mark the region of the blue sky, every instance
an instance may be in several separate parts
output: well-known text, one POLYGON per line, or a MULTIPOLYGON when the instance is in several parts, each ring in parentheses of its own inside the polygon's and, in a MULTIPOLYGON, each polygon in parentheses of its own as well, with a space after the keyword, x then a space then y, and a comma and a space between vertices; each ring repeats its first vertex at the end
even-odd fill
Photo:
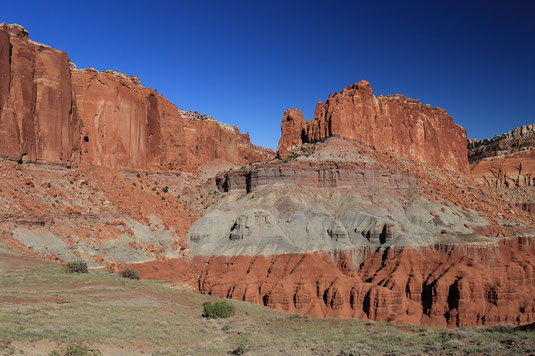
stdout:
POLYGON ((362 79, 369 80, 376 95, 400 93, 446 109, 472 138, 492 137, 518 126, 535 122, 532 106, 535 102, 535 1, 523 1, 296 1, 55 1, 11 1, 2 4, 1 22, 18 23, 27 28, 32 39, 65 51, 79 67, 94 67, 100 70, 113 69, 140 77, 144 86, 155 88, 180 108, 212 115, 219 121, 239 126, 242 132, 250 132, 253 143, 276 149, 280 133, 280 123, 284 110, 290 107, 299 107, 307 119, 311 119, 316 103, 346 86, 362 79))

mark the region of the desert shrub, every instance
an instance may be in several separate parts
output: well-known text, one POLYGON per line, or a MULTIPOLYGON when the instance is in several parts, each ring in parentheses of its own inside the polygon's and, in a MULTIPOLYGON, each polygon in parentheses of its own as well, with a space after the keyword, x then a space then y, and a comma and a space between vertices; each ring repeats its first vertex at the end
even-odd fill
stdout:
POLYGON ((102 354, 100 351, 96 350, 91 350, 86 346, 82 344, 73 343, 68 345, 66 349, 62 352, 55 350, 53 351, 48 355, 53 356, 101 356, 102 354))
POLYGON ((167 193, 169 191, 169 187, 167 186, 165 186, 162 191, 165 193, 167 193))
POLYGON ((243 334, 239 336, 237 345, 234 351, 233 350, 233 354, 238 355, 243 355, 250 351, 250 339, 248 335, 243 334))
POLYGON ((206 318, 228 318, 234 314, 234 307, 226 301, 219 302, 214 303, 210 302, 203 303, 203 312, 202 316, 206 318))
POLYGON ((139 272, 130 268, 127 268, 123 270, 119 273, 125 278, 138 280, 140 279, 139 272))
POLYGON ((82 261, 74 261, 72 262, 68 262, 66 268, 66 272, 69 273, 86 273, 88 272, 87 263, 82 261))

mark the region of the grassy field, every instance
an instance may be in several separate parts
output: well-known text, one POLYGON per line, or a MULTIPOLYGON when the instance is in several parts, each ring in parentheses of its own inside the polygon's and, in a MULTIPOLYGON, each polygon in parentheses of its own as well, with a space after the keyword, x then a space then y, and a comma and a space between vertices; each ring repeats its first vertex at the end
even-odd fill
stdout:
POLYGON ((250 348, 250 355, 409 355, 431 354, 448 355, 477 354, 516 355, 535 354, 535 333, 515 331, 510 327, 483 328, 448 330, 354 320, 316 319, 278 313, 267 308, 242 302, 231 301, 236 310, 235 316, 225 319, 206 319, 202 317, 202 303, 219 299, 192 293, 165 282, 129 280, 102 270, 93 270, 86 274, 66 274, 62 265, 44 264, 26 269, 0 273, 0 355, 49 355, 52 350, 63 350, 71 342, 83 343, 91 349, 100 350, 103 355, 227 355, 234 351, 243 338, 250 348))

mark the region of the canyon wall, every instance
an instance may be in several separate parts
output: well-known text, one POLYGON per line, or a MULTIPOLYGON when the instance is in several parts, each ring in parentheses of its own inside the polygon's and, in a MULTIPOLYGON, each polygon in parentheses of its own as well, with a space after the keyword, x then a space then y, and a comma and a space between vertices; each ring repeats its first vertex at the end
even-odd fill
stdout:
POLYGON ((457 171, 464 174, 469 173, 466 145, 466 131, 455 123, 445 110, 424 105, 416 100, 397 95, 375 97, 369 83, 365 81, 344 88, 341 92, 330 95, 325 104, 319 102, 316 107, 313 119, 306 123, 299 109, 289 109, 284 114, 281 127, 281 136, 277 153, 282 156, 303 143, 314 142, 333 136, 359 141, 380 151, 389 153, 397 157, 425 162, 446 169, 457 171))
POLYGON ((69 59, 65 53, 29 40, 26 30, 19 26, 2 24, 0 28, 0 155, 18 160, 69 164, 78 160, 80 145, 80 122, 72 112, 73 100, 70 76, 69 59))
POLYGON ((1 24, 0 29, 0 156, 14 160, 76 166, 85 163, 118 169, 133 170, 164 171, 193 170, 204 162, 219 159, 238 164, 267 160, 273 156, 272 151, 251 145, 248 135, 241 134, 237 128, 222 124, 212 119, 207 120, 188 115, 152 89, 142 87, 138 78, 113 71, 99 72, 93 69, 78 70, 71 62, 65 53, 31 41, 26 30, 18 25, 1 24))

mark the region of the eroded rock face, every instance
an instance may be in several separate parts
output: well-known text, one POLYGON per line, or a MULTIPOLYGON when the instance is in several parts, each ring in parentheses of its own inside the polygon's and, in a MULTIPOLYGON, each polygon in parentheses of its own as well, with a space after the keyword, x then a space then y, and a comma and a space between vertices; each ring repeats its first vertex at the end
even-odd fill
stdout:
POLYGON ((289 151, 300 146, 305 138, 306 123, 301 111, 298 109, 287 109, 284 114, 281 125, 281 130, 282 134, 279 142, 277 151, 279 155, 285 155, 289 151))
POLYGON ((83 163, 129 170, 163 171, 194 170, 204 162, 218 159, 237 164, 267 160, 275 155, 271 151, 251 145, 248 134, 242 135, 237 128, 222 124, 212 119, 187 115, 154 90, 142 87, 138 78, 113 71, 99 72, 93 69, 78 70, 69 60, 65 53, 31 41, 26 31, 20 26, 3 24, 0 28, 0 156, 16 160, 77 166, 83 163))
POLYGON ((466 148, 466 131, 455 123, 445 110, 424 105, 416 100, 407 98, 401 95, 394 95, 383 97, 375 97, 369 83, 365 81, 344 88, 341 92, 330 95, 324 105, 321 101, 317 105, 313 119, 303 124, 302 116, 299 111, 291 109, 285 113, 281 128, 281 138, 279 142, 279 155, 283 155, 301 142, 315 142, 326 138, 335 136, 353 140, 357 140, 382 152, 387 152, 397 157, 424 162, 446 169, 457 171, 465 174, 469 172, 466 148))
POLYGON ((489 186, 511 188, 516 187, 535 186, 535 124, 519 127, 511 131, 491 139, 477 140, 469 140, 469 158, 471 165, 471 173, 473 178, 480 183, 483 183, 489 186))
MULTIPOLYGON (((72 80, 75 97, 75 114, 81 119, 83 126, 80 139, 82 148, 81 156, 84 161, 96 165, 122 169, 130 169, 157 170, 165 164, 164 152, 168 149, 184 150, 184 136, 183 121, 176 107, 152 89, 144 88, 130 78, 117 75, 112 72, 98 72, 94 70, 75 70, 72 74, 72 80), (170 146, 165 144, 170 141, 174 143, 170 146), (167 136, 163 137, 164 132, 167 136)), ((183 158, 177 155, 174 159, 177 166, 186 164, 183 158)))
POLYGON ((29 40, 27 31, 20 26, 1 24, 0 29, 0 156, 23 161, 59 163, 69 165, 78 162, 80 143, 79 134, 80 122, 72 112, 73 100, 71 86, 69 60, 65 53, 29 40))
POLYGON ((229 256, 195 257, 189 265, 176 268, 174 260, 134 265, 140 270, 142 278, 157 278, 159 270, 172 280, 184 281, 186 272, 200 276, 197 286, 202 293, 265 305, 280 311, 310 315, 316 317, 354 318, 396 322, 439 327, 529 323, 535 321, 535 303, 531 294, 535 286, 535 245, 530 238, 515 238, 485 245, 467 246, 440 246, 417 249, 358 249, 331 254, 321 253, 286 254, 270 256, 229 256))
POLYGON ((198 166, 208 161, 217 160, 223 160, 237 164, 266 161, 274 157, 274 152, 263 147, 252 145, 248 133, 242 134, 237 126, 232 127, 228 125, 220 123, 214 120, 201 120, 189 119, 184 121, 184 134, 185 146, 182 154, 186 157, 187 166, 198 166))
POLYGON ((266 166, 259 169, 255 168, 250 170, 231 171, 220 174, 216 180, 219 190, 225 192, 253 192, 265 186, 276 184, 296 184, 303 186, 322 188, 330 188, 347 186, 365 188, 371 186, 392 189, 416 187, 415 178, 405 172, 388 175, 375 167, 365 167, 349 163, 324 163, 319 165, 315 164, 297 162, 291 164, 276 166, 266 166))
POLYGON ((520 127, 491 139, 477 140, 469 140, 469 160, 471 164, 471 175, 476 182, 493 188, 500 192, 505 198, 524 210, 533 213, 535 204, 535 124, 520 127))

